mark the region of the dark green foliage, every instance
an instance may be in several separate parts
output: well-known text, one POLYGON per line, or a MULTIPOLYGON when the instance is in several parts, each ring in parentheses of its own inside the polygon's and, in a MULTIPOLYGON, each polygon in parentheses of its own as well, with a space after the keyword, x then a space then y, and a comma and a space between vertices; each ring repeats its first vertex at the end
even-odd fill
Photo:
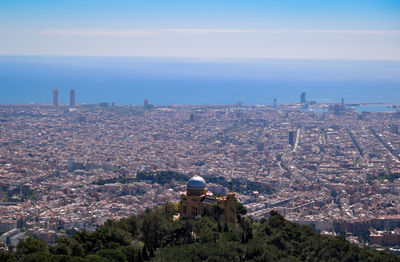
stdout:
POLYGON ((224 232, 228 232, 229 230, 228 225, 225 221, 224 226, 224 232))
POLYGON ((239 202, 237 202, 236 205, 236 209, 237 213, 241 215, 245 215, 247 212, 246 208, 239 202))
POLYGON ((41 240, 37 240, 32 238, 28 238, 24 240, 22 240, 20 241, 17 246, 17 251, 16 253, 17 257, 21 257, 24 255, 41 252, 43 253, 47 252, 47 246, 45 242, 41 240))
POLYGON ((162 185, 168 184, 175 181, 181 182, 185 182, 189 179, 188 175, 183 174, 171 171, 161 171, 156 173, 148 172, 139 172, 136 174, 136 178, 130 177, 120 176, 115 178, 100 180, 92 183, 94 184, 101 185, 113 183, 129 184, 137 181, 146 180, 162 185))
POLYGON ((143 258, 143 260, 149 260, 148 250, 147 249, 146 245, 144 245, 141 253, 143 258))
POLYGON ((44 252, 38 252, 36 253, 31 253, 22 257, 19 261, 22 262, 56 262, 59 260, 54 255, 44 252))
POLYGON ((93 182, 93 184, 100 185, 111 184, 116 183, 127 184, 135 182, 136 180, 135 178, 129 177, 119 176, 119 177, 107 179, 103 179, 95 182, 93 182))
MULTIPOLYGON (((210 216, 212 216, 215 220, 220 221, 220 219, 222 215, 225 211, 225 209, 221 206, 217 204, 214 204, 211 209, 210 212, 210 216)), ((207 210, 206 208, 205 210, 207 210)))
POLYGON ((157 248, 161 247, 165 239, 169 233, 169 228, 168 230, 169 223, 169 219, 161 214, 155 213, 151 213, 147 214, 144 214, 142 219, 141 228, 141 239, 148 247, 157 248))
MULTIPOLYGON (((132 177, 121 176, 109 179, 106 179, 93 182, 93 184, 102 185, 106 184, 115 183, 127 184, 132 183, 143 180, 151 181, 152 184, 156 183, 161 185, 172 184, 176 182, 181 183, 186 183, 190 177, 188 175, 172 171, 147 172, 143 171, 136 174, 136 178, 132 177)), ((243 193, 248 192, 257 191, 268 194, 273 194, 273 189, 267 184, 248 180, 238 179, 233 179, 229 181, 223 176, 215 176, 207 175, 203 177, 208 183, 212 183, 219 184, 227 188, 231 188, 236 192, 243 193)))
POLYGON ((35 200, 36 198, 36 192, 32 190, 29 188, 25 188, 21 191, 21 187, 9 188, 8 189, 7 187, 2 190, 5 191, 4 197, 0 199, 0 202, 23 202, 29 200, 35 200))
POLYGON ((248 191, 250 192, 255 191, 264 192, 262 193, 272 194, 273 192, 272 188, 267 184, 252 181, 245 179, 247 180, 239 179, 231 179, 231 181, 226 180, 226 178, 222 176, 203 176, 205 180, 209 183, 213 183, 222 185, 228 188, 232 187, 232 190, 236 192, 243 193, 248 191))
POLYGON ((140 215, 117 221, 109 220, 100 228, 93 232, 80 231, 72 237, 58 239, 56 244, 48 248, 43 241, 28 239, 20 242, 15 253, 0 252, 0 262, 6 261, 51 262, 99 262, 112 261, 119 262, 132 261, 136 262, 149 261, 216 261, 220 262, 229 261, 311 261, 400 261, 400 259, 390 254, 361 248, 348 242, 342 237, 330 237, 317 234, 309 227, 289 222, 276 212, 271 212, 268 219, 262 219, 258 222, 248 217, 240 217, 238 224, 231 224, 216 220, 212 215, 198 217, 192 220, 172 220, 176 208, 173 204, 167 204, 154 210, 148 210, 140 215))
POLYGON ((15 262, 16 260, 14 253, 9 252, 0 250, 0 262, 15 262))
POLYGON ((117 249, 103 249, 98 251, 97 250, 96 254, 101 257, 107 259, 107 261, 118 262, 122 262, 126 261, 126 257, 124 253, 121 250, 117 249))
POLYGON ((383 172, 382 172, 377 175, 379 176, 371 176, 369 175, 367 180, 371 183, 372 181, 377 180, 382 180, 386 179, 390 181, 391 182, 393 182, 395 179, 400 178, 400 173, 391 173, 387 174, 383 172))
POLYGON ((108 262, 108 260, 107 259, 102 257, 98 255, 90 255, 86 256, 86 257, 85 261, 90 262, 108 262))
POLYGON ((163 185, 168 184, 174 181, 183 182, 184 182, 188 181, 189 177, 187 175, 171 171, 161 171, 156 173, 144 172, 138 172, 136 176, 138 181, 141 180, 149 180, 153 182, 151 183, 159 183, 157 184, 163 185))

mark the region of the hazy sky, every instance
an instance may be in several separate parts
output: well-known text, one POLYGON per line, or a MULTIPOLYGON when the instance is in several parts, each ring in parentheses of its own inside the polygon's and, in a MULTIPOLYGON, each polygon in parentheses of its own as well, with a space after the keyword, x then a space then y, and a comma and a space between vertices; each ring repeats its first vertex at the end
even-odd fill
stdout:
POLYGON ((361 0, 357 1, 347 0, 323 1, 279 0, 210 0, 193 1, 165 0, 161 1, 151 0, 136 1, 132 0, 56 0, 0 0, 0 54, 71 55, 118 55, 141 56, 206 57, 304 58, 309 59, 367 59, 400 60, 400 0, 375 0, 377 1, 361 0))

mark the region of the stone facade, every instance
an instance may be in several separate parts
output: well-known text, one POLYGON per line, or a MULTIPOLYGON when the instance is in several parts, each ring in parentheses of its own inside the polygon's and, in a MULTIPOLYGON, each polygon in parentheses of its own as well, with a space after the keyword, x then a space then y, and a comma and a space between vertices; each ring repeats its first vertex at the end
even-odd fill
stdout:
POLYGON ((215 197, 212 193, 207 191, 206 185, 204 179, 198 176, 194 176, 189 180, 186 192, 181 194, 180 207, 180 217, 186 219, 191 219, 199 215, 202 215, 208 208, 208 212, 213 212, 213 208, 216 204, 225 211, 221 214, 221 220, 232 223, 236 222, 236 211, 237 199, 234 193, 229 193, 224 197, 215 197))

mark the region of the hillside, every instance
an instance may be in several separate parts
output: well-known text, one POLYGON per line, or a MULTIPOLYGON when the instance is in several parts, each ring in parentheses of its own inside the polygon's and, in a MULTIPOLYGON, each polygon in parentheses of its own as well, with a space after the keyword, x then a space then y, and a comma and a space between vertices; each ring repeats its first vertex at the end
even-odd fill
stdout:
POLYGON ((272 212, 269 218, 257 222, 248 217, 239 218, 239 224, 227 224, 219 221, 218 216, 211 217, 207 216, 199 217, 194 220, 174 220, 173 215, 176 211, 176 204, 165 204, 164 206, 153 210, 148 210, 142 214, 118 221, 109 220, 100 228, 93 232, 80 231, 71 237, 59 238, 56 244, 48 247, 42 240, 27 239, 19 243, 16 252, 12 253, 0 252, 0 261, 38 261, 42 262, 53 261, 83 261, 174 261, 310 261, 400 261, 400 259, 390 254, 375 251, 361 248, 348 242, 342 237, 335 238, 316 234, 310 227, 289 222, 276 212, 272 212))

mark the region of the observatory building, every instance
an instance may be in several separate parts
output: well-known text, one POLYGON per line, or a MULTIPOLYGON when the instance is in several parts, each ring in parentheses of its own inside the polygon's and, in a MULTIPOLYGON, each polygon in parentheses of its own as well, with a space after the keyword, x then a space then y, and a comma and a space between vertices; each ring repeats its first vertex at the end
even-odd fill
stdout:
POLYGON ((234 193, 229 192, 226 196, 220 197, 215 197, 212 193, 207 191, 207 187, 205 180, 201 177, 196 175, 189 180, 187 184, 187 191, 181 194, 180 207, 180 218, 193 218, 206 212, 213 212, 213 207, 217 205, 222 208, 223 212, 220 218, 224 221, 231 222, 236 222, 236 213, 237 199, 234 193))

